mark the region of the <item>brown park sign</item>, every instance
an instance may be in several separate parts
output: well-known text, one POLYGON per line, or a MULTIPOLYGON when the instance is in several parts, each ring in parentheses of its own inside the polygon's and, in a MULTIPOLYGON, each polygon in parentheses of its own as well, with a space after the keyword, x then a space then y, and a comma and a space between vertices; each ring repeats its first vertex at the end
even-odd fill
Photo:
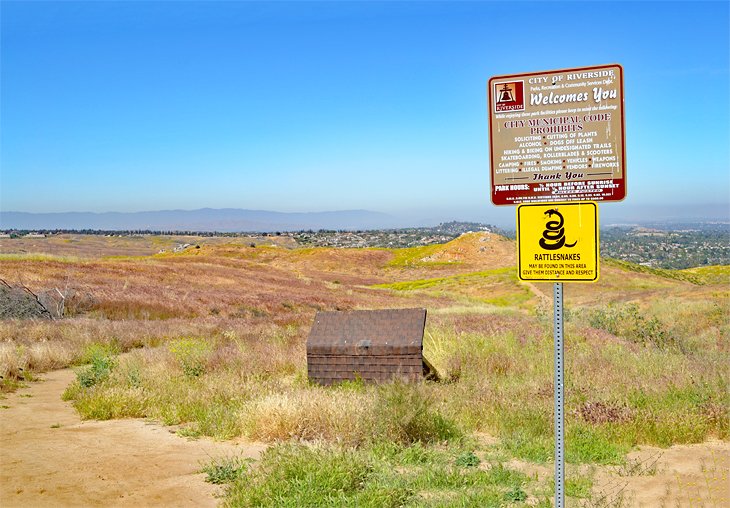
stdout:
POLYGON ((621 201, 626 196, 623 70, 619 64, 492 77, 487 85, 490 117, 491 199, 495 205, 515 205, 523 203, 581 201, 621 201))

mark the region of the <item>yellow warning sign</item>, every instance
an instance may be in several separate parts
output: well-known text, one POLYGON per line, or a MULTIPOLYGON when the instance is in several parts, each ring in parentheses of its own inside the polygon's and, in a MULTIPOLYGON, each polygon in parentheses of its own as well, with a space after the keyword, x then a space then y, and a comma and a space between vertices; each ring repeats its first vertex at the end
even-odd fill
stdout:
POLYGON ((560 203, 525 204, 517 207, 518 277, 524 281, 579 282, 593 282, 599 279, 599 249, 598 208, 595 202, 570 202, 560 203))

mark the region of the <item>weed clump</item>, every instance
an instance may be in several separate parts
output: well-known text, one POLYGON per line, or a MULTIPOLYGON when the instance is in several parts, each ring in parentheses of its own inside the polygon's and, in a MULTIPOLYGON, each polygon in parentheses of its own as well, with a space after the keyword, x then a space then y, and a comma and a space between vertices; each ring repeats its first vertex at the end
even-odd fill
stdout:
POLYGON ((581 404, 575 413, 584 421, 593 424, 616 423, 621 423, 629 421, 633 416, 631 409, 625 406, 621 406, 614 403, 606 403, 600 402, 588 402, 581 404))
POLYGON ((522 502, 527 499, 527 495, 525 491, 519 486, 514 486, 506 492, 505 492, 504 496, 504 500, 510 502, 522 502))
POLYGON ((206 474, 205 481, 216 485, 229 484, 242 477, 248 470, 253 460, 246 458, 227 457, 229 458, 217 458, 206 464, 201 468, 201 472, 206 474))
POLYGON ((327 448, 316 450, 299 445, 279 445, 265 451, 258 467, 243 476, 240 481, 233 484, 228 494, 226 505, 240 507, 291 506, 323 506, 342 505, 362 490, 373 471, 373 467, 362 453, 356 451, 327 448))
POLYGON ((80 386, 84 388, 89 388, 102 382, 108 378, 117 363, 114 354, 114 348, 106 345, 92 344, 86 350, 82 356, 82 361, 90 365, 80 368, 77 372, 77 379, 80 386))
POLYGON ((167 347, 177 361, 185 376, 191 378, 195 378, 201 376, 205 372, 207 360, 212 348, 208 342, 200 338, 181 338, 173 341, 167 347))
POLYGON ((461 433, 454 422, 444 416, 433 407, 433 401, 426 393, 422 386, 405 384, 400 382, 394 382, 379 387, 374 412, 376 435, 382 438, 405 444, 411 444, 417 442, 428 442, 446 441, 460 437, 461 433))
POLYGON ((632 303, 623 305, 610 305, 605 308, 590 309, 587 314, 588 323, 593 327, 604 330, 614 335, 625 338, 635 343, 646 346, 650 345, 662 349, 675 349, 685 352, 686 346, 668 331, 665 327, 655 316, 645 317, 641 312, 637 304, 632 303))
POLYGON ((461 467, 477 467, 481 462, 478 456, 471 451, 467 451, 459 455, 456 459, 455 464, 461 467))
POLYGON ((269 448, 258 463, 233 482, 228 488, 226 506, 244 507, 255 506, 323 506, 378 507, 423 506, 503 506, 505 501, 523 501, 528 497, 524 489, 531 482, 527 476, 496 463, 485 469, 474 467, 454 467, 459 448, 449 447, 438 449, 417 444, 405 446, 392 443, 382 443, 357 449, 332 446, 310 446, 282 444, 269 448))

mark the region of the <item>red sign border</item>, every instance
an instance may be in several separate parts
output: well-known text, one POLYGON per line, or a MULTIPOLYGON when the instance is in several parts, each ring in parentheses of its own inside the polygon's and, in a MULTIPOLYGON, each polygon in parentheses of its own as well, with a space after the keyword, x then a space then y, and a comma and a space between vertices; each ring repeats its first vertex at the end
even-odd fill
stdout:
POLYGON ((621 199, 612 199, 602 200, 581 195, 561 196, 559 200, 553 201, 539 201, 546 203, 571 201, 621 202, 626 198, 628 192, 626 182, 626 156, 625 133, 625 105, 624 82, 624 70, 621 64, 606 64, 602 65, 553 70, 516 74, 493 76, 488 81, 488 119, 490 155, 490 202, 496 206, 516 206, 522 204, 537 203, 539 202, 530 202, 516 201, 512 203, 495 203, 495 185, 494 181, 495 159, 492 125, 493 115, 497 114, 493 109, 493 82, 497 80, 502 81, 510 79, 520 78, 553 73, 561 73, 573 71, 585 71, 618 67, 620 76, 619 80, 621 96, 620 106, 621 112, 621 152, 622 178, 618 180, 619 187, 623 192, 621 199))

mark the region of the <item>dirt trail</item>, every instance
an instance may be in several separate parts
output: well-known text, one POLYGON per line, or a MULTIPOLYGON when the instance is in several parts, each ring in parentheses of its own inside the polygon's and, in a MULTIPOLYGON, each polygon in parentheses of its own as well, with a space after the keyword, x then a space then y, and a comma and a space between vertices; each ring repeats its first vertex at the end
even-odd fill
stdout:
POLYGON ((527 281, 520 281, 520 285, 521 284, 525 286, 536 296, 537 296, 540 301, 544 303, 550 303, 550 298, 546 295, 532 283, 527 281))
POLYGON ((216 442, 208 440, 189 441, 173 434, 166 428, 138 419, 82 422, 71 405, 61 400, 61 394, 74 377, 72 370, 61 370, 44 375, 45 381, 32 384, 0 401, 0 487, 0 506, 216 506, 218 488, 205 482, 203 474, 197 473, 201 464, 210 461, 212 457, 233 456, 257 457, 266 446, 254 443, 216 442))
MULTIPOLYGON (((592 492, 593 497, 591 503, 581 503, 576 499, 569 499, 566 506, 621 506, 635 508, 724 508, 730 506, 730 442, 711 440, 703 443, 688 445, 676 445, 666 449, 644 446, 628 454, 626 466, 601 466, 568 464, 566 468, 566 481, 574 481, 579 478, 592 478, 593 485, 592 492)), ((512 458, 507 465, 541 481, 551 481, 554 474, 553 466, 526 462, 512 458)), ((499 441, 488 436, 480 435, 480 441, 486 445, 494 445, 499 441)))
POLYGON ((725 507, 730 506, 730 443, 713 440, 704 443, 691 445, 676 445, 666 449, 644 446, 628 455, 629 464, 638 465, 631 475, 618 477, 614 474, 597 474, 594 490, 604 495, 608 499, 623 491, 631 507, 725 507))
MULTIPOLYGON (((204 474, 197 473, 201 464, 214 457, 231 456, 258 457, 266 445, 246 442, 215 442, 208 440, 189 441, 173 434, 167 428, 137 419, 82 422, 74 409, 59 397, 75 376, 71 369, 47 373, 44 381, 18 391, 0 403, 0 506, 216 506, 218 488, 204 482, 204 474)), ((711 441, 701 444, 661 449, 646 447, 629 455, 629 463, 641 462, 648 471, 637 471, 627 476, 620 476, 610 468, 598 468, 594 480, 594 496, 606 496, 605 504, 609 505, 623 493, 626 505, 639 507, 730 506, 730 442, 711 441)), ((509 465, 542 479, 552 476, 552 467, 512 461, 509 465)), ((570 475, 587 473, 579 473, 570 467, 570 475)))

